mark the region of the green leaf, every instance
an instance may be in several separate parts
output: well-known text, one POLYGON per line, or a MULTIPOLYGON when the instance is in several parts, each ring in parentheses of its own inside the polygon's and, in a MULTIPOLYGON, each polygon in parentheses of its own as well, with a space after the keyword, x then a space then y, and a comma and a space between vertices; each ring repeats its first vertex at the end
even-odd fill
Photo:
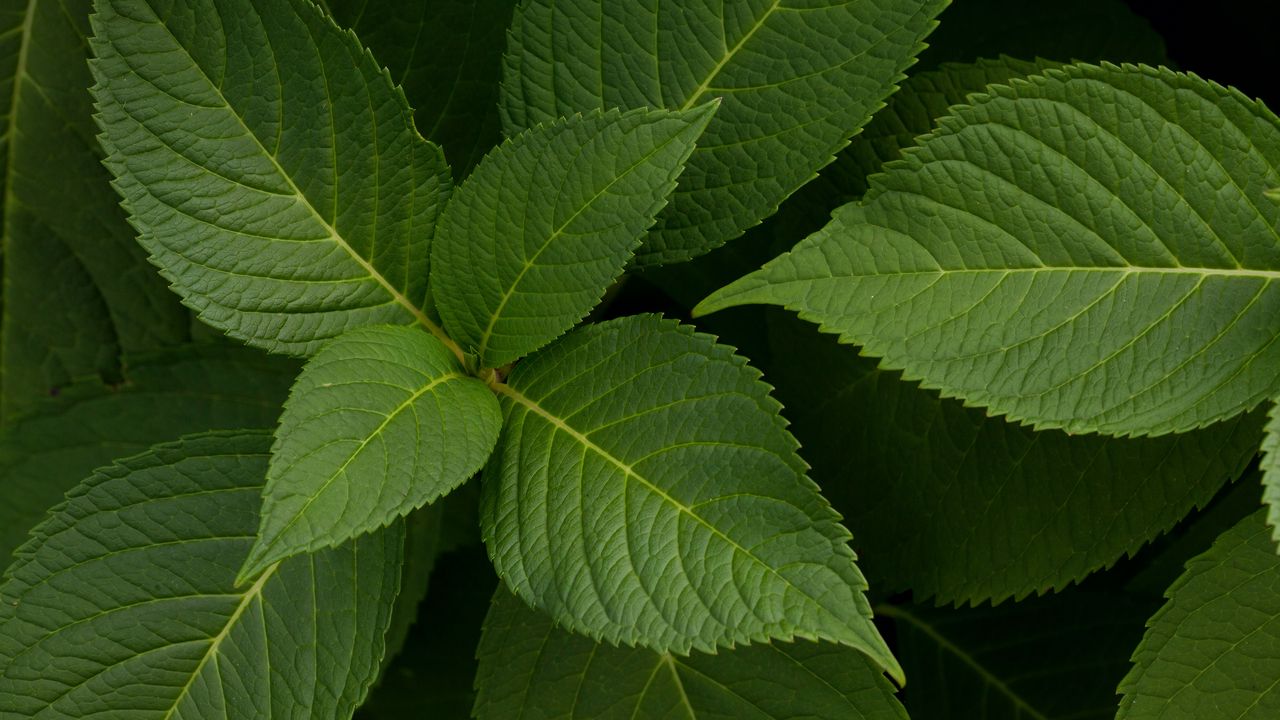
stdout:
POLYGON ((903 702, 912 717, 930 720, 1110 720, 1115 714, 1117 702, 1116 685, 1128 669, 1128 655, 1141 637, 1143 620, 1157 607, 1153 600, 1074 588, 1065 593, 996 606, 958 609, 915 606, 876 606, 878 616, 893 619, 897 646, 910 681, 903 692, 903 702))
POLYGON ((1117 719, 1160 718, 1164 720, 1263 720, 1280 715, 1280 606, 1280 561, 1264 519, 1265 511, 1258 511, 1221 536, 1211 549, 1189 562, 1185 574, 1165 593, 1169 601, 1150 619, 1145 637, 1133 655, 1134 667, 1119 687, 1123 697, 1117 719))
POLYGON ((383 525, 450 492, 480 469, 492 450, 503 420, 496 399, 483 382, 466 374, 448 349, 431 335, 411 327, 382 326, 354 330, 329 343, 306 364, 291 392, 275 436, 258 537, 237 579, 244 583, 282 558, 339 544, 383 525))
POLYGON ((1236 92, 1167 69, 1073 66, 990 90, 939 123, 939 129, 877 178, 861 205, 844 206, 825 229, 800 243, 795 250, 704 300, 696 313, 752 302, 784 305, 925 385, 1016 420, 1078 433, 1153 434, 1190 430, 1249 410, 1277 390, 1280 327, 1272 321, 1280 302, 1280 206, 1260 202, 1261 191, 1280 182, 1280 118, 1236 92))
POLYGON ((1057 61, 1116 62, 1144 63, 1154 65, 1167 64, 1164 39, 1123 0, 1079 0, 1029 3, 1022 0, 961 0, 950 5, 941 15, 939 29, 929 37, 929 47, 920 54, 920 69, 932 69, 941 62, 967 62, 1004 55, 1028 60, 1044 58, 1057 61))
POLYGON ((501 125, 497 109, 506 29, 509 25, 517 0, 327 0, 333 16, 340 26, 349 27, 389 70, 393 80, 402 87, 415 113, 415 124, 429 140, 441 145, 451 164, 455 178, 462 179, 501 138, 501 125))
POLYGON ((1263 193, 1267 198, 1273 201, 1280 202, 1280 188, 1273 188, 1268 190, 1263 193))
POLYGON ((561 627, 607 641, 680 654, 772 638, 827 639, 860 649, 900 680, 897 664, 873 625, 847 532, 809 479, 767 387, 741 357, 691 328, 653 316, 636 316, 582 328, 516 367, 506 384, 497 387, 506 417, 503 435, 485 472, 481 511, 482 532, 499 575, 524 600, 548 613, 561 627))
POLYGON ((596 0, 534 0, 519 7, 510 32, 501 108, 508 135, 566 114, 594 109, 656 107, 685 110, 719 96, 724 102, 691 159, 675 195, 636 258, 641 265, 684 261, 726 243, 774 212, 781 202, 827 164, 883 103, 919 51, 946 0, 839 0, 821 3, 773 0, 728 3, 705 0, 681 3, 601 3, 596 0))
POLYGON ((156 443, 177 439, 180 435, 214 429, 274 426, 297 369, 296 362, 240 347, 224 344, 176 349, 130 359, 128 380, 119 387, 104 387, 97 379, 69 387, 33 407, 32 414, 0 433, 0 475, 3 479, 4 501, 0 503, 0 566, 9 564, 11 552, 25 541, 28 533, 62 497, 94 469, 118 458, 140 453, 156 443))
POLYGON ((1263 500, 1269 509, 1268 524, 1273 527, 1274 538, 1280 543, 1280 411, 1276 411, 1279 406, 1273 401, 1261 448, 1263 454, 1260 463, 1264 491, 1263 500))
POLYGON ((478 355, 482 367, 497 368, 544 346, 585 317, 624 268, 659 209, 665 205, 682 167, 717 106, 713 102, 685 112, 649 111, 590 113, 526 131, 487 156, 446 208, 434 248, 432 287, 445 327, 464 349, 478 355))
POLYGON ((267 460, 269 434, 239 432, 193 436, 103 468, 75 489, 23 549, 1 592, 10 613, 0 629, 0 714, 6 717, 248 718, 294 716, 302 709, 312 718, 347 718, 364 697, 383 653, 382 639, 398 584, 403 533, 400 523, 333 550, 282 562, 247 588, 234 588, 234 573, 251 544, 267 460))
POLYGON ((1058 590, 1126 557, 1169 530, 1195 508, 1205 506, 1225 483, 1237 478, 1254 458, 1264 422, 1260 411, 1192 432, 1153 438, 1125 439, 1094 435, 1072 436, 1057 430, 1035 431, 994 418, 906 382, 794 317, 771 318, 768 326, 776 362, 766 368, 816 481, 855 535, 863 569, 879 592, 912 590, 918 603, 932 596, 940 603, 978 603, 1058 590))
POLYGON ((417 323, 435 331, 427 290, 429 248, 438 211, 449 193, 450 180, 441 150, 418 136, 404 97, 369 53, 307 0, 195 0, 171 6, 163 16, 144 0, 97 0, 93 68, 107 160, 144 246, 167 279, 204 321, 243 341, 277 352, 310 355, 327 339, 356 327, 381 323, 417 323))
POLYGON ((93 377, 117 383, 123 374, 121 356, 174 345, 188 340, 189 317, 137 245, 104 169, 96 140, 87 57, 89 0, 8 3, 0 18, 0 186, 3 190, 3 329, 0 338, 0 413, 7 422, 24 413, 53 389, 93 377))
POLYGON ((844 720, 905 720, 907 715, 893 695, 893 688, 869 660, 850 648, 806 642, 750 645, 712 655, 696 653, 685 658, 641 648, 618 648, 558 629, 548 617, 532 609, 502 587, 493 597, 478 653, 480 665, 475 679, 478 692, 474 716, 480 720, 502 720, 519 717, 606 720, 630 720, 640 718, 686 718, 690 720, 721 718, 844 720))

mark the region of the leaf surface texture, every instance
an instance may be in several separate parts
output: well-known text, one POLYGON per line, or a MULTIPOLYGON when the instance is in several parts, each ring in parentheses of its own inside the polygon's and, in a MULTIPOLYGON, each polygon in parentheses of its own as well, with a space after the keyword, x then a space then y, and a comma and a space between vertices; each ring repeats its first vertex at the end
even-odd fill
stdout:
POLYGON ((437 215, 451 184, 441 150, 418 136, 405 98, 370 54, 307 0, 201 0, 176 4, 140 0, 99 0, 94 20, 95 90, 108 163, 144 246, 173 286, 206 322, 242 340, 278 352, 306 355, 346 329, 379 323, 420 324, 432 329, 427 284, 430 244, 437 215))
POLYGON ((938 129, 876 179, 862 203, 841 208, 827 227, 766 267, 705 299, 697 313, 750 302, 782 304, 927 386, 1039 427, 1116 434, 1156 434, 1189 430, 1249 410, 1274 392, 1280 365, 1280 327, 1271 321, 1280 308, 1280 207, 1263 201, 1262 192, 1280 181, 1280 120, 1264 107, 1231 90, 1164 69, 1081 65, 994 87, 938 124, 938 129))
POLYGON ((507 423, 485 474, 481 513, 482 532, 499 575, 520 596, 570 630, 611 642, 682 653, 772 638, 828 639, 856 647, 896 675, 897 665, 873 625, 847 531, 804 473, 794 442, 758 374, 728 348, 679 324, 652 316, 636 316, 581 328, 518 366, 500 392, 507 423))
POLYGON ((248 587, 236 589, 232 581, 255 532, 269 443, 267 433, 217 433, 190 437, 104 468, 75 489, 22 550, 0 593, 12 610, 0 630, 0 718, 77 718, 89 715, 149 719, 347 718, 364 696, 382 655, 382 637, 398 585, 403 529, 400 525, 365 536, 343 547, 283 562, 248 587))
POLYGON ((384 525, 444 495, 467 480, 486 463, 503 421, 497 401, 484 382, 467 375, 443 342, 414 327, 380 326, 351 331, 328 344, 307 363, 290 393, 273 446, 258 538, 239 577, 245 582, 281 558, 334 545, 384 525))
POLYGON ((507 134, 569 114, 594 109, 656 107, 688 109, 717 97, 724 102, 681 178, 680 187, 636 258, 641 265, 677 262, 708 252, 763 220, 831 158, 883 103, 914 58, 945 2, 936 0, 847 0, 843 1, 771 0, 601 3, 596 0, 535 0, 519 7, 510 34, 501 104, 507 134))
POLYGON ((894 697, 892 686, 869 660, 851 648, 810 642, 755 644, 712 655, 697 653, 686 657, 662 654, 647 649, 610 646, 568 632, 500 587, 486 619, 478 656, 476 717, 480 720, 503 720, 516 717, 609 720, 657 719, 710 720, 809 718, 813 720, 906 720, 906 713, 894 697))
POLYGON ((528 130, 491 153, 457 193, 444 214, 434 251, 433 290, 445 327, 465 351, 477 353, 482 367, 498 367, 519 358, 555 339, 585 316, 622 271, 674 186, 678 174, 717 105, 711 103, 686 112, 650 111, 591 113, 528 130))

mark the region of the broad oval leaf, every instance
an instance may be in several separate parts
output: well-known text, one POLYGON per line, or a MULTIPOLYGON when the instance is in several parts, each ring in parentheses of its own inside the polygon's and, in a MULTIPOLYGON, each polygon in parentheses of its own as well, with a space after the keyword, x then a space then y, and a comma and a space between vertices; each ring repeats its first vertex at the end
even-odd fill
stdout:
POLYGON ((40 718, 103 717, 216 719, 297 716, 301 708, 312 718, 348 718, 367 692, 383 653, 382 639, 399 582, 403 529, 401 523, 333 550, 281 562, 247 588, 235 589, 234 576, 254 536, 270 435, 240 432, 191 436, 100 470, 74 490, 24 546, 0 593, 13 610, 0 628, 0 716, 40 718))
POLYGON ((501 106, 508 135, 566 114, 594 109, 656 107, 687 109, 718 97, 724 100, 681 179, 681 184, 636 258, 643 265, 688 260, 727 242, 772 213, 781 202, 827 164, 883 103, 923 45, 945 0, 835 0, 820 3, 779 0, 602 3, 597 0, 534 0, 519 7, 510 32, 501 106))
POLYGON ((483 535, 498 573, 517 594, 568 629, 607 641, 682 654, 771 638, 826 639, 856 647, 901 680, 896 663, 874 626, 847 532, 809 479, 768 387, 741 357, 691 328, 653 316, 636 316, 582 328, 517 366, 506 385, 497 386, 507 420, 498 447, 484 473, 481 518, 483 535))
POLYGON ((590 720, 631 720, 639 718, 685 718, 691 720, 746 718, 757 720, 804 718, 812 720, 905 720, 908 716, 894 696, 893 687, 867 658, 851 648, 806 642, 749 645, 711 655, 698 653, 682 657, 640 648, 614 647, 563 630, 500 586, 492 601, 479 647, 475 715, 479 720, 506 720, 510 718, 554 718, 590 720))
POLYGON ((213 430, 274 426, 297 369, 295 361, 232 344, 179 348, 129 359, 129 379, 119 388, 106 388, 96 379, 62 389, 59 395, 33 406, 32 413, 0 432, 0 475, 3 479, 4 502, 0 502, 0 567, 9 565, 11 553, 23 543, 29 532, 62 497, 98 467, 186 434, 213 430))
POLYGON ((750 302, 785 305, 927 386, 1039 427, 1116 434, 1157 434, 1189 430, 1247 411, 1272 394, 1280 378, 1280 282, 1280 206, 1263 201, 1263 190, 1280 182, 1280 120, 1264 107, 1231 90, 1164 69, 1079 65, 997 87, 959 109, 875 181, 862 204, 842 207, 829 225, 777 260, 702 301, 698 314, 750 302))
POLYGON ((1280 582, 1280 561, 1264 519, 1265 511, 1258 511, 1219 537, 1211 549, 1190 561, 1183 576, 1165 593, 1169 601, 1150 619, 1145 637, 1133 655, 1134 667, 1118 688, 1123 695, 1117 720, 1156 718, 1163 720, 1265 720, 1280 716, 1280 582))
POLYGON ((715 111, 715 102, 684 112, 645 110, 577 115, 521 133, 485 158, 447 206, 433 250, 432 290, 446 329, 465 350, 478 354, 481 367, 497 368, 544 346, 586 316, 620 274, 671 191, 700 134, 715 111))
POLYGON ((346 329, 380 323, 417 323, 438 331, 430 317, 427 284, 429 248, 437 214, 449 193, 449 172, 440 149, 419 137, 403 95, 371 56, 308 0, 195 0, 171 5, 163 16, 145 0, 98 0, 93 26, 95 92, 108 162, 141 241, 165 276, 203 320, 237 338, 272 351, 306 355, 346 329))
POLYGON ((238 578, 243 583, 282 558, 338 544, 382 526, 438 498, 467 480, 483 466, 494 446, 503 420, 496 400, 484 382, 467 375, 447 347, 427 333, 412 327, 381 326, 354 330, 335 339, 308 361, 292 389, 277 431, 264 496, 259 535, 238 578))
POLYGON ((995 602, 1061 589, 1136 553, 1198 508, 1206 506, 1223 485, 1238 478, 1255 457, 1264 420, 1258 411, 1198 430, 1154 438, 1119 438, 1033 430, 992 417, 904 381, 791 315, 770 318, 769 333, 775 359, 766 367, 814 479, 857 537, 863 570, 879 592, 911 590, 917 603, 932 597, 938 604, 995 602))

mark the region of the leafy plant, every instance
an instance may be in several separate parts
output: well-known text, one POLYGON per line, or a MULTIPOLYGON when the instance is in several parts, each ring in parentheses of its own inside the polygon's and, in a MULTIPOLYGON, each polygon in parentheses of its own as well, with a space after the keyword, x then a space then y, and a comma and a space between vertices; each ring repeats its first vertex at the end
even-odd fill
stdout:
POLYGON ((1272 717, 1280 708, 1280 558, 1264 516, 1280 528, 1279 422, 1261 407, 1280 395, 1274 280, 1280 277, 1280 119, 1243 93, 1167 67, 1161 38, 1121 4, 919 0, 601 2, 597 0, 328 0, 32 0, 0 13, 0 100, 5 132, 3 322, 0 326, 0 549, 10 564, 0 585, 0 718, 418 717, 816 717, 831 718, 1272 717))

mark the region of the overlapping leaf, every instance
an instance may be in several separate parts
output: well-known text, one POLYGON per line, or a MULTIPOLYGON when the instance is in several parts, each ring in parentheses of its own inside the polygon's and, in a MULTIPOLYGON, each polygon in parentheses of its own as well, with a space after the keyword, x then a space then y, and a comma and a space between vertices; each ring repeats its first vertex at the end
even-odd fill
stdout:
POLYGON ((658 653, 648 649, 614 647, 559 629, 548 617, 532 609, 502 587, 493 598, 480 645, 475 716, 480 720, 503 720, 516 717, 597 720, 645 718, 751 718, 755 720, 805 718, 816 720, 906 720, 906 713, 894 697, 892 686, 869 660, 850 648, 806 642, 750 645, 712 655, 697 653, 686 657, 658 653))
POLYGON ((180 435, 208 430, 274 426, 298 366, 293 360, 265 356, 258 350, 222 345, 181 348, 130 359, 128 381, 117 388, 106 388, 97 379, 63 389, 59 395, 34 406, 33 413, 0 433, 0 484, 0 566, 8 566, 11 552, 25 541, 28 531, 70 490, 96 468, 119 458, 139 453, 156 443, 177 439, 180 435))
POLYGON ((233 580, 255 530, 270 437, 267 433, 212 433, 161 446, 97 472, 74 491, 25 546, 0 593, 10 611, 0 630, 0 718, 130 717, 211 719, 277 717, 348 718, 364 696, 382 655, 382 639, 398 584, 403 535, 400 523, 336 549, 282 562, 249 587, 236 589, 233 580))
POLYGON ((0 413, 7 422, 24 413, 49 392, 92 377, 116 383, 122 375, 121 357, 186 341, 189 317, 146 259, 120 209, 94 135, 86 41, 90 1, 70 0, 63 2, 6 2, 0 9, 0 182, 3 192, 4 315, 0 340, 0 413))
POLYGON ((1280 542, 1280 413, 1277 409, 1278 405, 1273 402, 1262 445, 1263 454, 1260 463, 1264 491, 1263 499, 1269 508, 1268 523, 1273 529, 1275 539, 1280 542))
POLYGON ((505 35, 517 0, 326 0, 338 25, 350 28, 389 70, 393 80, 402 87, 415 113, 415 124, 427 139, 441 145, 451 164, 455 178, 464 178, 487 151, 499 142, 501 125, 497 110, 505 35))
POLYGON ((616 111, 574 117, 524 132, 485 158, 447 207, 433 251, 432 289, 446 329, 465 350, 477 354, 481 367, 497 368, 543 346, 582 320, 621 272, 674 186, 677 177, 716 108, 715 102, 687 111, 638 110, 623 114, 616 111))
POLYGON ((484 382, 467 375, 449 349, 433 336, 413 327, 380 326, 350 331, 327 345, 307 363, 292 390, 276 435, 257 540, 238 578, 244 583, 280 559, 319 548, 336 546, 352 537, 379 528, 457 487, 482 467, 493 448, 503 419, 496 400, 484 382))
POLYGON ((1188 430, 1238 414, 1271 396, 1280 380, 1280 327, 1273 322, 1280 305, 1280 206, 1263 201, 1262 192, 1280 181, 1280 120, 1265 108, 1233 91, 1167 69, 1073 66, 993 89, 940 123, 938 130, 876 180, 862 204, 842 207, 829 225, 784 256, 703 301, 700 313, 751 301, 784 305, 931 387, 1037 426, 1122 434, 1154 434, 1188 430))
POLYGON ((325 340, 351 328, 378 323, 418 323, 433 329, 426 285, 433 225, 451 184, 441 150, 418 136, 404 97, 370 55, 307 0, 204 0, 174 4, 162 12, 145 0, 98 0, 94 18, 95 90, 108 160, 143 245, 183 298, 207 322, 253 344, 278 352, 310 355, 325 340))
POLYGON ((485 474, 481 513, 482 531, 499 574, 516 593, 568 629, 612 642, 679 654, 769 638, 827 639, 858 648, 898 678, 896 662, 871 623, 864 582, 837 516, 804 475, 805 466, 795 454, 796 446, 758 374, 728 348, 684 326, 652 316, 636 316, 582 328, 517 366, 506 385, 498 386, 507 423, 485 474))
POLYGON ((1159 718, 1163 720, 1262 720, 1280 715, 1280 578, 1280 561, 1264 519, 1265 511, 1258 511, 1221 536, 1210 550, 1189 562, 1185 573, 1167 592, 1168 603, 1149 620, 1147 634, 1133 656, 1134 667, 1119 687, 1124 696, 1117 719, 1159 718))
POLYGON ((994 418, 906 382, 793 317, 780 317, 768 324, 776 362, 766 367, 814 477, 855 534, 865 572, 879 591, 912 590, 918 602, 932 597, 941 603, 978 603, 1058 590, 1137 551, 1198 507, 1203 507, 1225 483, 1237 478, 1254 458, 1264 422, 1260 411, 1188 433, 1151 438, 1124 439, 1092 435, 1072 436, 1057 430, 1035 431, 994 418))
POLYGON ((561 116, 593 109, 655 107, 685 110, 720 96, 724 103, 691 159, 676 194, 636 258, 644 265, 686 260, 721 245, 774 212, 780 202, 807 181, 857 132, 890 94, 922 44, 946 0, 848 0, 820 3, 785 0, 601 3, 596 0, 537 0, 523 4, 516 14, 507 53, 502 108, 508 134, 561 116))

